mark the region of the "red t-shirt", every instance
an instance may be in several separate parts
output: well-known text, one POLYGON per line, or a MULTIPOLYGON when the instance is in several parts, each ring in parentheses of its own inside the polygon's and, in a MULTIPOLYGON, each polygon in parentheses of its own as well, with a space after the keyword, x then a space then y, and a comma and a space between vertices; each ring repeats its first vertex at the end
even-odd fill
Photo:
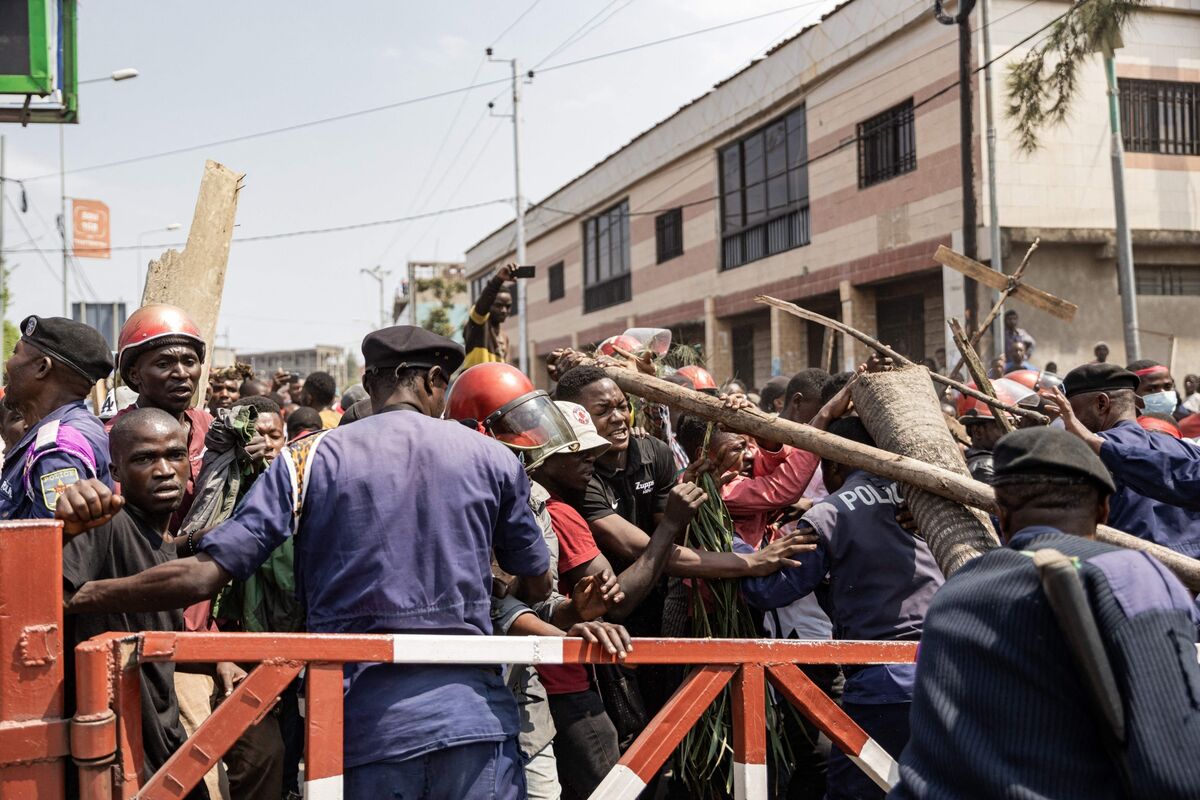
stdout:
MULTIPOLYGON (((547 508, 559 545, 559 576, 601 555, 587 524, 579 513, 559 497, 552 495, 547 502, 547 508)), ((565 694, 586 691, 590 688, 587 667, 579 664, 559 665, 537 667, 545 691, 551 695, 565 694)), ((569 597, 571 587, 560 579, 559 591, 569 597)))

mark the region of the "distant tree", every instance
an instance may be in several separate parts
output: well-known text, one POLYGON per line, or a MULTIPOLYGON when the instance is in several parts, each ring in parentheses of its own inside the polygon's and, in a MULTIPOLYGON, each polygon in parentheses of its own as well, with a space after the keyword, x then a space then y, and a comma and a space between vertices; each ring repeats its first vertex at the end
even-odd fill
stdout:
POLYGON ((1092 54, 1099 52, 1110 53, 1120 45, 1122 31, 1135 11, 1146 4, 1146 0, 1077 0, 1071 8, 1049 25, 1049 34, 1019 61, 1009 66, 1006 78, 1008 107, 1005 114, 1014 122, 1022 152, 1031 153, 1040 147, 1039 134, 1046 125, 1056 125, 1065 121, 1078 89, 1079 69, 1092 54))
POLYGON ((456 297, 466 292, 467 288, 465 280, 441 277, 417 279, 413 303, 421 294, 432 293, 439 304, 430 310, 420 323, 422 327, 441 336, 452 337, 455 331, 451 319, 451 315, 456 297))
MULTIPOLYGON (((8 320, 5 312, 2 343, 0 345, 3 351, 2 355, 3 361, 7 361, 15 349, 15 345, 21 334, 16 324, 8 320)), ((6 279, 4 293, 0 298, 0 302, 6 311, 12 307, 12 295, 9 283, 6 279)), ((5 277, 11 276, 11 270, 9 269, 5 277)))

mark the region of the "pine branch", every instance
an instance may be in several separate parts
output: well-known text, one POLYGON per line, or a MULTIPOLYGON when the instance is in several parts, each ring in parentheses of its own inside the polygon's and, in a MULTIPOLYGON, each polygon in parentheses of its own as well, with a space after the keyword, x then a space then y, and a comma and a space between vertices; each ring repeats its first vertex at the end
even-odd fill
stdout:
POLYGON ((1031 153, 1040 148, 1040 134, 1045 127, 1060 124, 1067 118, 1079 88, 1079 72, 1089 57, 1096 52, 1110 52, 1120 45, 1121 33, 1132 15, 1147 0, 1079 0, 1068 12, 1050 27, 1048 35, 1019 61, 1009 65, 1006 77, 1007 97, 1006 116, 1013 122, 1021 152, 1031 153))

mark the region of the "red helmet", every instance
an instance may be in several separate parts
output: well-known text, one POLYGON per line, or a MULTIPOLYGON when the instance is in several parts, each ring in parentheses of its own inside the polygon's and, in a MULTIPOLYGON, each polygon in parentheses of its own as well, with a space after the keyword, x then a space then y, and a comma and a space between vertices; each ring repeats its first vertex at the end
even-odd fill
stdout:
MULTIPOLYGON (((959 394, 956 403, 956 408, 960 422, 965 422, 972 419, 982 419, 991 420, 995 418, 993 408, 982 400, 959 394)), ((1002 378, 992 381, 992 385, 995 391, 997 399, 1009 405, 1015 405, 1022 399, 1035 393, 1022 384, 1018 383, 1007 378, 1002 378)), ((976 388, 975 383, 969 383, 970 388, 976 388)))
POLYGON ((128 372, 142 350, 168 343, 174 340, 194 346, 201 361, 205 358, 206 344, 198 328, 183 310, 175 306, 166 304, 152 304, 141 307, 130 316, 121 329, 118 342, 118 354, 117 365, 123 381, 128 384, 128 372))
POLYGON ((1042 375, 1041 370, 1024 369, 1021 369, 1006 373, 1003 378, 1013 381, 1035 391, 1039 388, 1039 381, 1042 375))
POLYGON ((605 339, 597 348, 597 353, 608 356, 617 356, 616 347, 630 354, 635 354, 640 350, 644 349, 643 344, 637 339, 631 336, 622 334, 605 339))
POLYGON ((568 422, 546 392, 534 389, 530 380, 514 366, 498 362, 477 364, 466 370, 455 380, 446 402, 445 417, 458 421, 473 421, 482 432, 519 451, 546 449, 550 446, 568 445, 577 441, 568 422))
POLYGON ((700 391, 709 391, 716 392, 718 388, 713 376, 707 370, 702 367, 694 365, 689 365, 678 369, 678 373, 692 382, 694 389, 700 391))

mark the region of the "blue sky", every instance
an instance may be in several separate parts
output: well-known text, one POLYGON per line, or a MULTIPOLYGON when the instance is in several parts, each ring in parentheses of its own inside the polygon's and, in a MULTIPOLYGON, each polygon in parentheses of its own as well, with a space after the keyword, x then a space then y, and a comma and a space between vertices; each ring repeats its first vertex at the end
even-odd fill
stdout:
MULTIPOLYGON (((523 190, 535 202, 837 4, 834 0, 540 0, 509 32, 496 39, 533 1, 427 3, 363 0, 354 3, 80 0, 80 79, 94 78, 127 66, 141 71, 135 80, 81 87, 81 124, 66 128, 67 195, 104 200, 111 208, 113 245, 134 245, 140 233, 190 221, 204 158, 213 158, 247 174, 239 205, 237 236, 252 236, 381 220, 512 196, 511 123, 487 117, 486 102, 497 95, 497 111, 508 111, 508 89, 501 85, 286 133, 115 167, 69 174, 78 168, 299 123, 508 76, 508 65, 483 63, 484 47, 534 66, 592 18, 606 21, 544 62, 548 66, 782 9, 787 11, 706 34, 540 75, 524 91, 523 190)), ((392 271, 388 295, 408 259, 451 259, 511 216, 511 206, 494 206, 397 225, 233 245, 217 343, 245 350, 336 344, 354 348, 378 317, 378 285, 358 270, 380 264, 392 271)), ((13 272, 11 318, 60 312, 59 255, 26 253, 8 255, 13 272)), ((6 207, 6 248, 57 247, 58 180, 56 176, 27 183, 31 210, 21 217, 35 244, 6 207)), ((23 178, 57 172, 58 140, 55 125, 4 125, 9 176, 23 178)), ((135 254, 116 250, 111 260, 80 259, 83 280, 69 282, 72 300, 131 300, 135 295, 135 254)), ((142 265, 179 234, 145 234, 142 265)))

